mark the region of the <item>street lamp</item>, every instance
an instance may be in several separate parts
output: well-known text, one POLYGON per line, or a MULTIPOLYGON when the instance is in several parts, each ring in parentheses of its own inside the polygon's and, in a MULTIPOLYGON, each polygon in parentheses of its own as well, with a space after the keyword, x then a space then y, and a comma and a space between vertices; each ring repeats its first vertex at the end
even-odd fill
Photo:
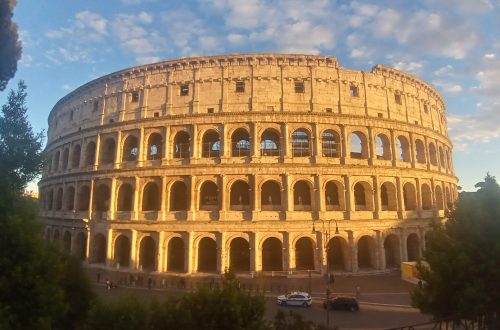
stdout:
MULTIPOLYGON (((329 263, 328 252, 330 244, 330 237, 331 229, 330 225, 332 220, 335 221, 335 235, 338 235, 339 233, 337 220, 331 219, 327 220, 328 224, 327 230, 325 230, 325 221, 321 220, 322 224, 323 234, 323 248, 325 253, 326 259, 326 299, 326 328, 329 329, 330 320, 329 309, 328 305, 330 296, 330 267, 329 263)), ((315 223, 313 219, 313 233, 316 233, 315 223)))

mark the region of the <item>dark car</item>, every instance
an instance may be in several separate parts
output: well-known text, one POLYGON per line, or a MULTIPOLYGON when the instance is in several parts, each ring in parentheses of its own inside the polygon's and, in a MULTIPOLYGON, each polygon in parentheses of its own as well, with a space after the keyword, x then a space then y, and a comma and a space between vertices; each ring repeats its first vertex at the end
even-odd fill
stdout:
POLYGON ((327 306, 329 309, 336 310, 345 310, 354 312, 359 310, 359 306, 357 301, 355 298, 349 297, 336 297, 323 302, 323 306, 326 310, 327 306))

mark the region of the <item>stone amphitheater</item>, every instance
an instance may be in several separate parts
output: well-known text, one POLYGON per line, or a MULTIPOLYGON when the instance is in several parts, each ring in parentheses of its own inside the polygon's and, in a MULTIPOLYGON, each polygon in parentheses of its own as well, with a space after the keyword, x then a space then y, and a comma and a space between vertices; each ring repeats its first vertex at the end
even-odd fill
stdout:
POLYGON ((431 221, 442 219, 446 208, 457 198, 457 179, 454 174, 443 99, 432 86, 410 74, 378 64, 369 72, 340 67, 335 57, 279 54, 234 54, 230 55, 184 58, 124 69, 89 82, 62 98, 51 111, 48 121, 47 165, 39 184, 41 216, 45 224, 45 235, 48 240, 60 240, 64 249, 78 256, 91 267, 133 274, 220 274, 229 268, 240 274, 323 272, 328 268, 336 273, 377 272, 398 267, 402 261, 418 260, 425 246, 425 234, 431 221))

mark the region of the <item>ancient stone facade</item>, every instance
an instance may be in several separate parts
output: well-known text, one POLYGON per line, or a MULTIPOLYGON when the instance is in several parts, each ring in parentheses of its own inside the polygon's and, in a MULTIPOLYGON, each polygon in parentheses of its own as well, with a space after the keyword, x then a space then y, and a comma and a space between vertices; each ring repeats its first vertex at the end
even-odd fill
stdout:
POLYGON ((379 64, 369 72, 341 68, 334 57, 300 55, 254 54, 186 58, 126 69, 89 82, 61 99, 50 112, 47 148, 48 164, 39 185, 41 196, 41 216, 46 221, 46 239, 61 239, 65 248, 96 267, 106 267, 127 272, 196 273, 220 273, 230 266, 237 272, 299 272, 304 270, 325 271, 327 265, 336 272, 354 272, 395 267, 402 261, 418 259, 424 246, 425 232, 431 219, 443 218, 446 207, 456 199, 457 193, 443 99, 430 85, 408 74, 379 64))

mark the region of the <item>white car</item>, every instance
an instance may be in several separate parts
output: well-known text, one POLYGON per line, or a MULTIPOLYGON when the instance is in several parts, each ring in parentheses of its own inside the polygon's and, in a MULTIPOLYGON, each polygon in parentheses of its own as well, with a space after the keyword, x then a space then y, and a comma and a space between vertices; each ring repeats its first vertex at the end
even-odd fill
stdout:
POLYGON ((297 306, 310 307, 312 303, 312 300, 309 294, 304 292, 292 292, 292 293, 285 295, 281 295, 277 297, 277 304, 283 306, 297 306))

